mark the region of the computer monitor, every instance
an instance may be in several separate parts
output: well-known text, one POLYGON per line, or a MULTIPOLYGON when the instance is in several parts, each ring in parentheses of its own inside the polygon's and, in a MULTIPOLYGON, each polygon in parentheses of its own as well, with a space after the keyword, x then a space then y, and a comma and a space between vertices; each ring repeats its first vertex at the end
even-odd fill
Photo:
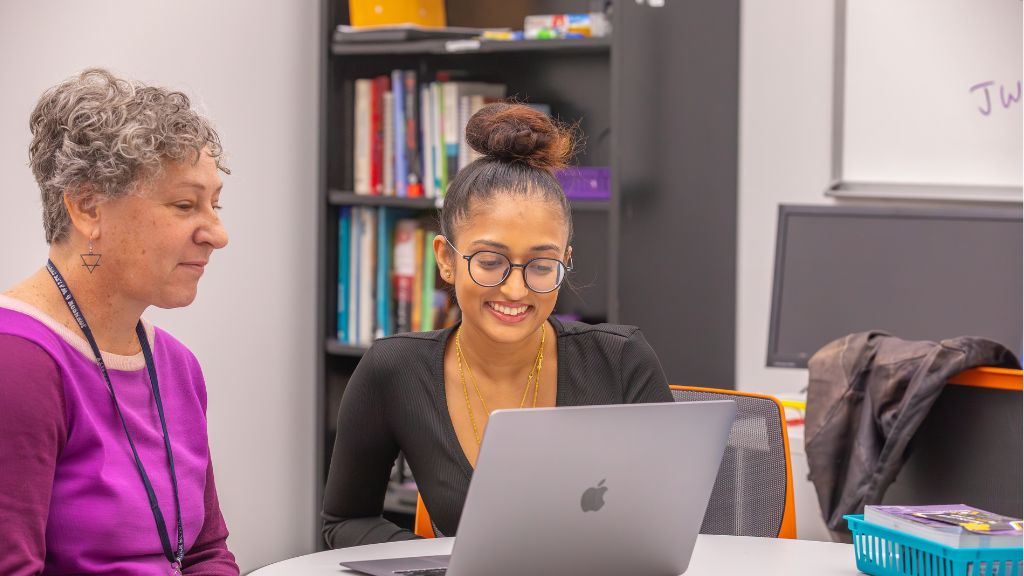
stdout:
POLYGON ((806 367, 808 359, 826 343, 850 333, 878 329, 907 340, 939 340, 960 336, 981 336, 1001 342, 1020 357, 1022 346, 1022 210, 1018 208, 930 208, 781 205, 779 211, 767 365, 778 367, 806 367))

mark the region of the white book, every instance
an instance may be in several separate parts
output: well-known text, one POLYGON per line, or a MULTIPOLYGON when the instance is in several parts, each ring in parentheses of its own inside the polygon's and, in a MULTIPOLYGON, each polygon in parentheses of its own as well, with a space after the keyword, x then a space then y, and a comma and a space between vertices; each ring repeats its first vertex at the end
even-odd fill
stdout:
POLYGON ((390 91, 385 91, 382 98, 383 145, 383 157, 382 161, 383 181, 383 195, 392 196, 396 194, 395 190, 394 167, 394 128, 393 93, 390 91))
POLYGON ((459 135, 458 158, 458 166, 460 170, 469 164, 471 155, 471 150, 466 141, 465 129, 471 114, 471 95, 461 95, 458 108, 459 135))
POLYGON ((465 124, 460 121, 459 108, 462 96, 467 95, 478 94, 492 98, 505 98, 506 85, 481 82, 470 82, 460 81, 444 83, 444 106, 443 117, 446 154, 449 160, 449 168, 448 177, 449 181, 454 177, 457 170, 460 166, 458 162, 459 152, 459 143, 464 141, 465 124))
POLYGON ((483 156, 471 148, 466 141, 466 127, 470 118, 486 105, 488 99, 494 98, 483 94, 469 94, 461 96, 459 104, 459 124, 460 128, 459 155, 459 168, 464 167, 473 161, 483 156))
POLYGON ((372 110, 371 106, 373 79, 357 79, 355 83, 354 134, 354 153, 353 160, 354 180, 353 184, 354 190, 357 194, 371 194, 371 165, 372 147, 371 118, 372 110))
POLYGON ((425 84, 420 87, 420 112, 419 116, 421 127, 420 131, 421 141, 420 151, 422 155, 423 178, 422 182, 423 186, 424 197, 430 198, 436 196, 434 171, 432 139, 432 122, 430 118, 433 107, 431 103, 431 91, 429 85, 425 84))

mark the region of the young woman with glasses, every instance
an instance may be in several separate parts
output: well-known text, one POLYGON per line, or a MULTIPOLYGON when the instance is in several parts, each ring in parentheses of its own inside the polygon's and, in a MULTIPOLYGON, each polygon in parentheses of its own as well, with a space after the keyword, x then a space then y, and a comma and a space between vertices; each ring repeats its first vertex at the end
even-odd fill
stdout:
POLYGON ((440 218, 441 230, 433 245, 441 277, 452 286, 463 317, 457 326, 432 332, 400 334, 377 340, 361 361, 346 387, 338 417, 338 428, 324 500, 324 537, 333 548, 415 538, 381 516, 390 470, 400 450, 405 455, 438 534, 454 536, 490 412, 497 409, 673 401, 658 358, 636 327, 561 321, 551 316, 562 284, 572 269, 572 224, 569 204, 554 174, 572 154, 573 135, 540 112, 526 106, 502 103, 486 106, 467 122, 466 141, 483 156, 459 171, 448 188, 440 218))

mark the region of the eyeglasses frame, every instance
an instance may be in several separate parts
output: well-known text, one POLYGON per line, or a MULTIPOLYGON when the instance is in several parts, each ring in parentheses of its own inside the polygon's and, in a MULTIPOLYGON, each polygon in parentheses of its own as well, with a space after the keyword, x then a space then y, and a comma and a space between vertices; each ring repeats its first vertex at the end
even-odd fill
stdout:
POLYGON ((482 287, 490 288, 502 285, 508 278, 511 274, 513 269, 518 268, 522 269, 523 279, 524 285, 530 290, 536 293, 545 294, 558 290, 564 281, 568 273, 573 271, 573 264, 571 253, 567 263, 556 258, 544 257, 533 258, 522 264, 514 264, 508 256, 492 250, 479 250, 469 255, 462 254, 445 235, 445 240, 452 249, 467 262, 467 271, 473 282, 482 287), (536 260, 555 260, 565 268, 565 273, 562 278, 555 287, 550 290, 544 291, 535 290, 526 279, 526 270, 529 265, 536 260), (500 281, 491 285, 482 284, 473 277, 471 270, 471 259, 477 255, 484 252, 498 255, 508 260, 509 266, 500 281))

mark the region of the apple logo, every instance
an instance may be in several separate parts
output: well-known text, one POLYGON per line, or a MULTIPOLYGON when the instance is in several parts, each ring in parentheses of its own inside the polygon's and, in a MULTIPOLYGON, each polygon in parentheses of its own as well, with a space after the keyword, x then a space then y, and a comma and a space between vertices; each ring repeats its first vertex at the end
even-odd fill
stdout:
POLYGON ((581 507, 583 512, 596 511, 600 510, 604 505, 604 495, 608 488, 604 486, 605 479, 602 479, 596 487, 590 487, 583 492, 581 499, 581 507))

